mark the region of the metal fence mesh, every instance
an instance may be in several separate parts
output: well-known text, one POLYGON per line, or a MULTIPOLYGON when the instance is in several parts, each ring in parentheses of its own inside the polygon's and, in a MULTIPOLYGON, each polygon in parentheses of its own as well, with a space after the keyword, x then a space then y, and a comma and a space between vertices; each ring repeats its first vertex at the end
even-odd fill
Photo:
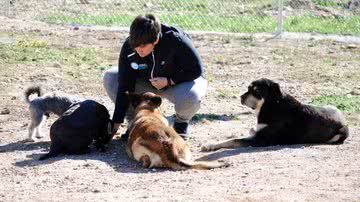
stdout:
POLYGON ((121 26, 128 27, 135 16, 147 13, 153 13, 160 17, 161 21, 165 23, 179 26, 187 30, 219 31, 226 32, 241 32, 246 33, 273 32, 280 29, 289 32, 317 32, 327 34, 341 34, 360 35, 360 0, 225 0, 221 1, 217 0, 101 0, 44 0, 40 1, 32 0, 0 0, 1 9, 0 14, 12 17, 40 20, 50 23, 92 25, 121 26), (278 23, 282 23, 280 28, 278 23))
POLYGON ((151 1, 147 0, 105 0, 101 1, 91 0, 48 0, 44 1, 24 0, 17 0, 13 1, 5 0, 1 0, 4 4, 8 4, 7 9, 3 5, 2 14, 6 13, 10 16, 20 18, 31 18, 52 23, 79 24, 92 25, 121 26, 129 26, 134 17, 140 14, 149 13, 153 13, 160 17, 161 21, 170 24, 177 25, 185 29, 190 30, 220 31, 231 32, 273 32, 276 28, 276 16, 277 0, 227 0, 223 1, 213 0, 155 0, 151 1))

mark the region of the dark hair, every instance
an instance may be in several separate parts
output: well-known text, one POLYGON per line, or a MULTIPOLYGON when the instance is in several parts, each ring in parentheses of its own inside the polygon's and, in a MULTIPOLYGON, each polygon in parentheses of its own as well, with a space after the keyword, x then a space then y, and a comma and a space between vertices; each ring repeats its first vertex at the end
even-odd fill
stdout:
POLYGON ((145 15, 140 15, 135 18, 132 23, 130 27, 130 37, 129 41, 131 48, 135 48, 141 45, 155 42, 161 30, 161 27, 160 20, 152 14, 147 14, 145 15))

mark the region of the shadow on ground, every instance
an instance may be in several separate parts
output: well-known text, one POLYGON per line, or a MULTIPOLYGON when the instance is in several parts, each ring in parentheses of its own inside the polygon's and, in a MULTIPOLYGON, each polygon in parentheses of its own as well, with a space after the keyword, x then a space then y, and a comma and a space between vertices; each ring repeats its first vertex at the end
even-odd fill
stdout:
POLYGON ((210 153, 204 153, 205 155, 195 160, 202 161, 214 161, 223 158, 231 156, 240 155, 238 154, 246 153, 263 152, 274 151, 291 148, 293 149, 297 149, 302 148, 307 145, 288 145, 284 146, 279 146, 259 147, 247 147, 231 149, 223 149, 210 153))
POLYGON ((52 158, 42 161, 38 160, 41 155, 45 154, 49 150, 50 142, 48 141, 42 142, 24 143, 24 141, 20 141, 8 144, 2 145, 0 148, 0 153, 9 153, 17 151, 34 151, 34 153, 26 156, 28 159, 21 160, 14 163, 15 166, 20 167, 33 167, 40 166, 53 163, 59 161, 67 159, 76 160, 91 160, 100 161, 104 162, 113 168, 115 171, 125 173, 141 173, 156 172, 160 172, 165 169, 144 169, 140 163, 136 162, 128 157, 125 151, 125 142, 118 139, 115 139, 106 146, 106 151, 102 152, 98 151, 93 145, 90 146, 91 152, 87 154, 77 155, 63 155, 61 154, 57 157, 52 158))
POLYGON ((241 119, 239 118, 240 116, 252 114, 253 113, 249 111, 245 111, 240 113, 234 114, 201 114, 197 114, 193 117, 191 121, 192 123, 196 123, 201 122, 205 120, 210 121, 226 121, 237 120, 241 119))
POLYGON ((19 141, 7 144, 2 144, 0 147, 0 153, 12 152, 17 151, 30 151, 42 148, 47 148, 50 144, 50 142, 49 141, 35 142, 29 142, 26 140, 22 140, 20 141, 19 141))

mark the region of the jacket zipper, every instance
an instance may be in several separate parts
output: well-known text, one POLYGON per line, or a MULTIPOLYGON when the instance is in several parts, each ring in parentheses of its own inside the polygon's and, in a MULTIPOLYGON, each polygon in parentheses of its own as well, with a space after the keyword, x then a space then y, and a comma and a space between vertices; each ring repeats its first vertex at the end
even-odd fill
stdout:
POLYGON ((154 55, 154 51, 152 51, 153 67, 152 65, 151 75, 151 79, 153 79, 153 74, 155 66, 155 60, 154 55))

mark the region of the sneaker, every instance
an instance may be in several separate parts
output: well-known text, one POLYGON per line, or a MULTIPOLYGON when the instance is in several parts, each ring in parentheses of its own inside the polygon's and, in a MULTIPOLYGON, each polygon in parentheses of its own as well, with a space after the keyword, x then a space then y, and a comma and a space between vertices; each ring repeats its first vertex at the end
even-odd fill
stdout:
POLYGON ((187 140, 189 137, 188 130, 188 126, 189 124, 185 122, 179 123, 181 122, 175 122, 173 126, 174 130, 185 140, 187 140))

